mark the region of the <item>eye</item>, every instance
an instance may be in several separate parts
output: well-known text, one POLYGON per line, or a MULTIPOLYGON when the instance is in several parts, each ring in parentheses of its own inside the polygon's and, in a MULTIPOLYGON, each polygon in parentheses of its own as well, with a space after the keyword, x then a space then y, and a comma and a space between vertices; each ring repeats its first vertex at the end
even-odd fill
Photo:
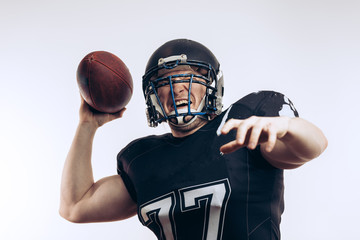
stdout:
POLYGON ((158 88, 168 85, 169 85, 169 80, 168 78, 164 78, 162 79, 156 80, 154 83, 155 87, 158 88))
POLYGON ((206 77, 208 74, 208 69, 203 68, 201 67, 195 66, 191 66, 192 70, 196 72, 196 74, 198 74, 206 77))

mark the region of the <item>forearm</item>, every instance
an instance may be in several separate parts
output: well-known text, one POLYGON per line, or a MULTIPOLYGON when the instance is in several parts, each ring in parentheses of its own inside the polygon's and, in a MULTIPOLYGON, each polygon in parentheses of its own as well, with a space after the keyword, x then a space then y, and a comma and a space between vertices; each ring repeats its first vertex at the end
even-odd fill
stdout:
POLYGON ((327 145, 327 140, 326 138, 320 129, 311 123, 303 119, 299 118, 291 118, 289 121, 288 129, 286 133, 283 137, 279 138, 274 148, 271 152, 266 152, 262 145, 262 151, 265 157, 274 165, 281 168, 294 168, 298 167, 307 162, 317 157, 326 149, 327 145))
POLYGON ((289 129, 287 133, 281 140, 289 149, 293 154, 299 158, 303 159, 305 161, 311 160, 317 157, 324 151, 327 146, 327 140, 326 138, 320 129, 311 123, 303 119, 299 118, 292 118, 289 123, 289 129))
POLYGON ((93 172, 92 171, 91 159, 93 139, 97 128, 87 123, 79 123, 77 130, 65 162, 62 176, 61 189, 61 203, 60 210, 76 204, 94 184, 93 172))

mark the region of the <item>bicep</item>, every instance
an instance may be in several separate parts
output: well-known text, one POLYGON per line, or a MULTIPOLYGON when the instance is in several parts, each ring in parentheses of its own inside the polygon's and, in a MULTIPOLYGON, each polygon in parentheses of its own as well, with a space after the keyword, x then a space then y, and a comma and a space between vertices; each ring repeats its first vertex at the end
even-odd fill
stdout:
POLYGON ((89 222, 98 222, 122 220, 134 216, 136 213, 136 203, 131 198, 122 179, 119 175, 109 176, 96 182, 76 205, 74 206, 75 222, 80 222, 84 223, 89 222))

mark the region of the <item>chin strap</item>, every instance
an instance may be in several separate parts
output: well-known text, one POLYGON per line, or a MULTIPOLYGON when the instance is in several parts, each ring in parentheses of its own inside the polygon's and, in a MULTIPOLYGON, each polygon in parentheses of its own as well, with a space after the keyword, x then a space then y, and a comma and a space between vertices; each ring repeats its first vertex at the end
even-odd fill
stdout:
MULTIPOLYGON (((168 123, 172 125, 180 128, 189 126, 190 124, 194 122, 197 117, 201 117, 201 115, 186 115, 184 116, 179 116, 171 118, 177 121, 175 122, 177 123, 172 122, 172 120, 168 120, 168 123), (191 116, 193 117, 189 120, 191 121, 185 121, 185 118, 189 116, 191 116)), ((200 104, 197 109, 198 110, 191 110, 191 112, 201 112, 205 105, 205 96, 204 96, 200 104)), ((184 113, 188 113, 188 109, 181 109, 177 110, 179 114, 184 113)), ((175 111, 174 111, 169 114, 170 115, 174 115, 175 113, 175 111)))

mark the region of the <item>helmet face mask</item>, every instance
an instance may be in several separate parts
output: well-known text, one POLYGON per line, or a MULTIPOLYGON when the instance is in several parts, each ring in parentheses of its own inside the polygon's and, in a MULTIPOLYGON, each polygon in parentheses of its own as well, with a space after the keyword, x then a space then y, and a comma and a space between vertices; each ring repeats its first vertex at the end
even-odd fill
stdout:
POLYGON ((210 63, 214 61, 219 69, 219 65, 216 59, 209 50, 200 44, 189 40, 181 39, 174 40, 165 44, 156 51, 150 59, 148 65, 145 75, 143 77, 143 89, 147 107, 148 126, 155 127, 162 122, 167 121, 172 125, 179 127, 186 126, 192 123, 198 117, 209 120, 220 114, 222 109, 223 83, 222 73, 210 63), (149 64, 153 60, 154 56, 163 50, 169 52, 169 48, 174 47, 174 42, 176 46, 183 45, 190 45, 195 47, 187 48, 185 52, 175 55, 165 55, 157 59, 157 65, 149 64), (180 105, 176 105, 176 97, 174 93, 174 86, 177 84, 185 84, 188 91, 187 96, 187 100, 183 100, 180 105), (163 104, 160 100, 159 91, 166 87, 169 91, 173 111, 167 113, 163 104), (192 89, 201 85, 204 90, 204 95, 199 97, 202 98, 196 109, 191 108, 193 94, 192 89), (203 51, 214 58, 208 60, 190 56, 203 51), (185 71, 178 73, 180 69, 185 71), (190 53, 189 57, 186 53, 190 53))

